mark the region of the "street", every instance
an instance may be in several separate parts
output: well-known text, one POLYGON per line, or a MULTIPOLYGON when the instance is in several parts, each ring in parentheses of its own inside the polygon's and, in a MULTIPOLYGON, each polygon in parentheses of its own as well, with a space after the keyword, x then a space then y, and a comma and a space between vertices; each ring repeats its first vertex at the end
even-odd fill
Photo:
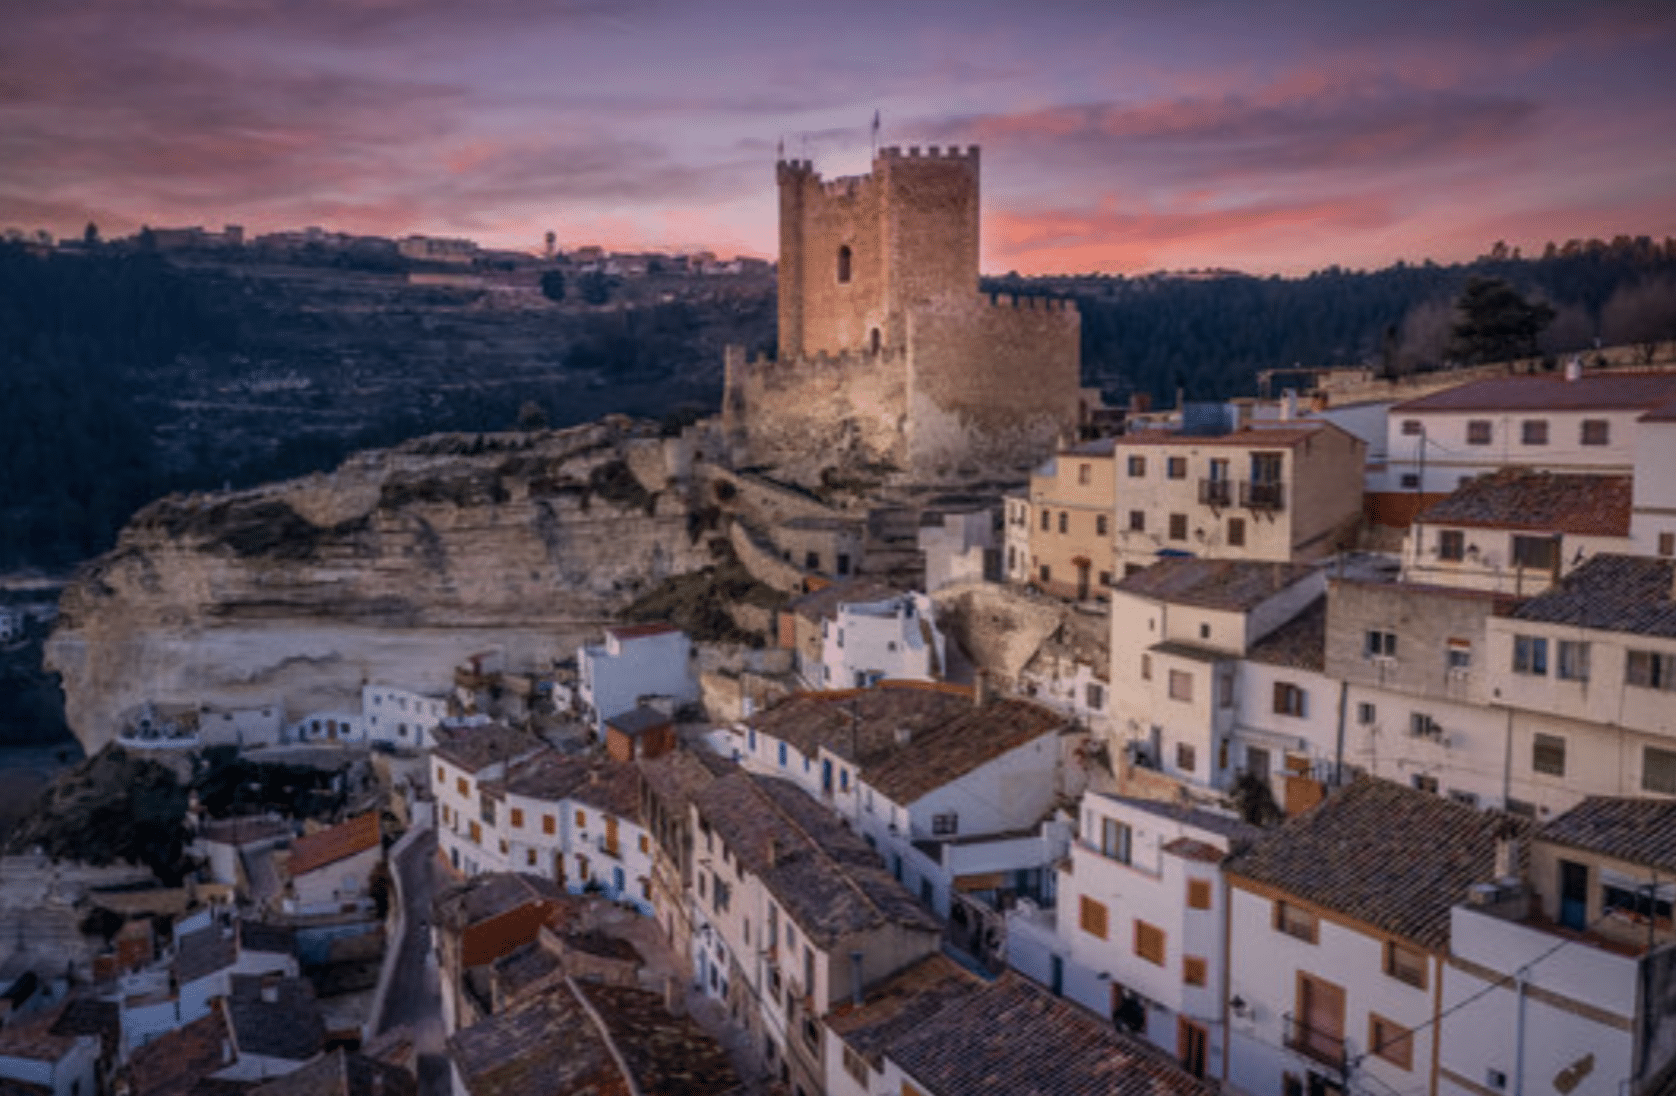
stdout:
POLYGON ((404 916, 404 935, 398 945, 401 949, 390 985, 380 1034, 403 1024, 412 1028, 417 1061, 420 1096, 450 1096, 450 1078, 445 1049, 437 968, 430 960, 429 926, 436 838, 434 830, 427 830, 397 857, 393 869, 399 874, 404 916))

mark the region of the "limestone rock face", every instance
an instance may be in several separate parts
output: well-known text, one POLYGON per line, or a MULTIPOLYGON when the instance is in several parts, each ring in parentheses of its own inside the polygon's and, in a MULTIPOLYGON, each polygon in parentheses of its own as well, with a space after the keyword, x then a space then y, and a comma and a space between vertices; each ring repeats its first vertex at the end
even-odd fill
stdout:
POLYGON ((702 523, 690 521, 678 448, 628 420, 614 419, 558 432, 430 436, 387 450, 356 454, 335 472, 241 491, 165 497, 136 514, 112 551, 87 566, 62 596, 58 628, 47 644, 47 665, 62 674, 70 725, 90 753, 115 737, 124 714, 145 703, 205 703, 234 708, 284 702, 290 719, 321 707, 355 707, 364 681, 441 693, 450 685, 452 669, 468 654, 499 647, 513 669, 565 656, 628 602, 669 575, 697 570, 713 559, 702 523))

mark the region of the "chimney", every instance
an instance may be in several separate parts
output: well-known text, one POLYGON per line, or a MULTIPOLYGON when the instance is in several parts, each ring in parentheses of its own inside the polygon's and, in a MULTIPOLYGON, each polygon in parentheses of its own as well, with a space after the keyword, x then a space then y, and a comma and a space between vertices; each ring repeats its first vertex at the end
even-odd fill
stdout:
POLYGON ((851 997, 853 1005, 859 1008, 863 1003, 863 953, 859 951, 850 951, 852 992, 851 997))
POLYGON ((1282 421, 1291 421, 1297 417, 1298 409, 1297 391, 1289 388, 1284 391, 1282 396, 1281 417, 1282 421))
POLYGON ((279 988, 276 982, 268 981, 264 981, 261 987, 261 999, 264 1003, 271 1004, 277 1004, 279 1000, 279 988))
POLYGON ((1497 838, 1494 853, 1494 878, 1497 883, 1508 885, 1515 885, 1520 881, 1521 873, 1520 865, 1521 843, 1516 833, 1509 831, 1497 838))
POLYGON ((1581 379, 1582 371, 1582 362, 1579 356, 1575 355, 1567 362, 1564 373, 1565 382, 1575 382, 1581 379))
POLYGON ((979 670, 975 674, 972 694, 975 708, 981 709, 988 703, 991 698, 990 684, 987 671, 979 670))

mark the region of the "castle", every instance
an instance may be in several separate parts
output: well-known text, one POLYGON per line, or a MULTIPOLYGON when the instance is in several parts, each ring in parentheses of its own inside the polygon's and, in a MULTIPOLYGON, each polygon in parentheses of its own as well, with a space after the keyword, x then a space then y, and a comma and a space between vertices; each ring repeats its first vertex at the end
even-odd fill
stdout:
POLYGON ((868 175, 823 180, 808 160, 779 161, 776 172, 779 192, 778 356, 749 359, 739 346, 727 350, 723 421, 741 463, 778 466, 801 480, 834 465, 883 465, 925 482, 1028 467, 1050 452, 1058 436, 1075 429, 1080 408, 1079 315, 1070 301, 982 294, 978 288, 979 224, 979 150, 883 148, 868 175))

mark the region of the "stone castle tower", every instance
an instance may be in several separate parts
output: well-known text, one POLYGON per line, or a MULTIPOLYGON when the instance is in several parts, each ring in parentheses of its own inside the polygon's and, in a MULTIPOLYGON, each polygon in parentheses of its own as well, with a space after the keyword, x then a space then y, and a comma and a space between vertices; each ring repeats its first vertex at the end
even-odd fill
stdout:
POLYGON ((779 189, 778 357, 748 361, 740 348, 728 348, 723 420, 743 462, 780 466, 797 478, 812 478, 821 467, 847 463, 889 465, 923 481, 1027 467, 1049 453, 1061 433, 1075 428, 1078 410, 1080 317, 1069 302, 1040 298, 987 297, 978 291, 979 219, 979 149, 882 149, 867 176, 823 180, 808 161, 780 161, 776 170, 779 189))

